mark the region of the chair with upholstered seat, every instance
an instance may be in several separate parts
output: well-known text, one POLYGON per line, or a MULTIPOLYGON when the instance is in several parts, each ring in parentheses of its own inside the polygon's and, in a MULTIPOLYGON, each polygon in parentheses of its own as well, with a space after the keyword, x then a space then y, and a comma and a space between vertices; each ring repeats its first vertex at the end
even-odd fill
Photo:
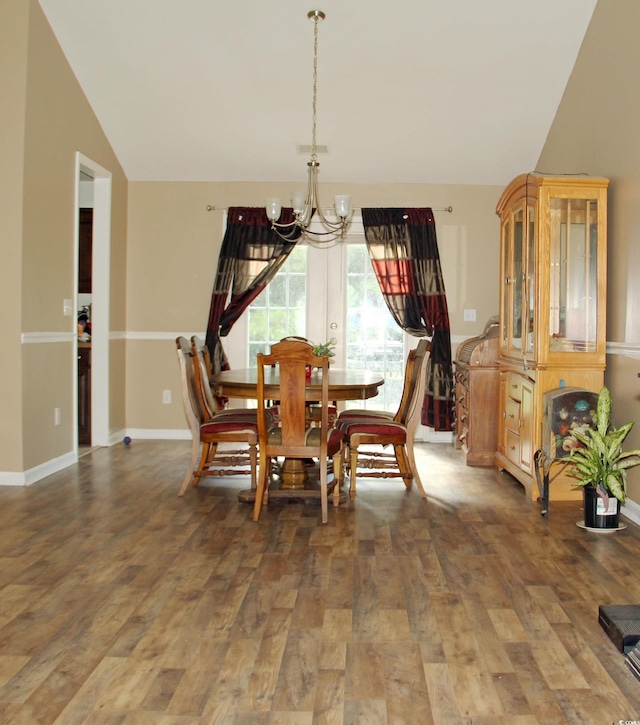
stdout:
POLYGON ((226 408, 222 406, 212 391, 210 381, 212 371, 210 354, 206 345, 202 339, 194 335, 191 339, 191 348, 195 362, 194 371, 200 403, 205 414, 211 417, 223 413, 228 416, 234 416, 257 423, 256 409, 240 408, 226 408))
POLYGON ((399 477, 403 479, 406 487, 410 488, 414 479, 422 496, 426 496, 416 465, 413 446, 416 427, 419 421, 425 382, 425 371, 430 343, 425 338, 418 343, 417 348, 409 353, 406 364, 403 391, 400 403, 395 414, 375 411, 357 410, 346 410, 337 417, 336 428, 344 434, 342 446, 334 467, 339 467, 338 477, 341 483, 343 466, 348 469, 350 480, 350 496, 353 500, 356 495, 356 478, 381 477, 399 477), (375 450, 392 446, 393 453, 375 450))
MULTIPOLYGON (((306 406, 307 422, 318 424, 321 418, 321 407, 318 403, 307 401, 306 406)), ((334 425, 338 414, 336 401, 331 401, 328 406, 328 418, 330 427, 334 425)), ((302 341, 307 343, 314 347, 314 343, 306 337, 292 335, 281 338, 280 342, 285 340, 302 341)), ((274 414, 278 415, 278 408, 277 401, 272 401, 273 410, 274 414)), ((307 369, 307 377, 310 377, 310 371, 307 369)))
POLYGON ((269 355, 258 353, 257 360, 258 429, 259 435, 259 474, 254 509, 254 520, 258 522, 263 504, 268 502, 271 465, 276 458, 297 459, 308 459, 317 458, 319 463, 322 522, 326 524, 328 517, 328 457, 333 457, 340 449, 341 434, 330 428, 328 420, 328 394, 329 372, 328 357, 313 355, 313 345, 301 340, 284 339, 272 346, 269 355), (306 374, 307 364, 316 367, 321 378, 320 408, 321 412, 319 424, 311 425, 307 415, 306 374), (278 372, 278 401, 279 413, 276 425, 269 420, 267 402, 265 395, 265 368, 276 367, 278 372))
POLYGON ((193 351, 202 355, 202 359, 206 370, 207 378, 210 378, 212 373, 212 366, 210 353, 206 344, 198 335, 194 335, 190 338, 192 349, 193 351))
POLYGON ((255 410, 223 410, 217 412, 206 374, 206 365, 202 352, 195 352, 186 338, 179 336, 176 341, 184 409, 192 436, 192 450, 188 468, 178 494, 183 495, 190 482, 196 487, 201 477, 206 476, 251 475, 252 489, 257 486, 257 456, 258 434, 255 410), (247 446, 240 451, 219 449, 220 444, 235 444, 242 443, 247 446))

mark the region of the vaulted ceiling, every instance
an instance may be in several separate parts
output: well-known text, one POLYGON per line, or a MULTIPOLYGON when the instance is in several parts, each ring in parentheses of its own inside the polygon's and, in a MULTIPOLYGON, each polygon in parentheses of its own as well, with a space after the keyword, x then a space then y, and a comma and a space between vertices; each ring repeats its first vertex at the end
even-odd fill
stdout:
POLYGON ((70 64, 130 180, 289 181, 305 178, 308 153, 298 154, 297 145, 312 143, 313 22, 306 17, 309 10, 320 9, 327 15, 319 27, 317 142, 329 151, 319 156, 321 181, 375 183, 504 184, 520 172, 534 168, 573 67, 597 0, 353 0, 277 0, 268 3, 261 0, 38 0, 70 64))

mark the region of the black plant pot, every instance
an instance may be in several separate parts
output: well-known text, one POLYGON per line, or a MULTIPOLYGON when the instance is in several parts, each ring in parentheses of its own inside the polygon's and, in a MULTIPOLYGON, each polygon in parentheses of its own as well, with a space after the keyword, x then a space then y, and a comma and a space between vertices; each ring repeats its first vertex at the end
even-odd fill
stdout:
POLYGON ((605 503, 602 497, 597 494, 595 486, 586 486, 583 488, 584 496, 584 523, 586 528, 603 529, 619 529, 620 502, 614 496, 609 496, 608 503, 608 509, 605 509, 605 503))

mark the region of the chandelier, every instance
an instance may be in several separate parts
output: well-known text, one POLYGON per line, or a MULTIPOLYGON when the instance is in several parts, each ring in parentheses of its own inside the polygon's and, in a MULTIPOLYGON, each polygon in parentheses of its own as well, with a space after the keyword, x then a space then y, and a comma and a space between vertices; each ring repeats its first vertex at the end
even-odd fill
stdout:
POLYGON ((317 121, 317 72, 318 50, 318 25, 325 17, 325 12, 318 10, 312 10, 307 15, 314 23, 313 90, 312 113, 312 136, 311 155, 308 164, 308 184, 306 195, 304 191, 293 192, 291 198, 295 221, 287 224, 279 223, 282 206, 279 198, 268 198, 266 204, 266 213, 274 231, 284 240, 302 239, 316 246, 336 243, 345 237, 352 216, 351 199, 350 195, 338 195, 334 197, 335 220, 327 218, 320 202, 318 191, 318 173, 320 164, 317 159, 317 143, 316 139, 317 121), (320 224, 314 224, 313 232, 310 227, 313 220, 317 220, 320 224))

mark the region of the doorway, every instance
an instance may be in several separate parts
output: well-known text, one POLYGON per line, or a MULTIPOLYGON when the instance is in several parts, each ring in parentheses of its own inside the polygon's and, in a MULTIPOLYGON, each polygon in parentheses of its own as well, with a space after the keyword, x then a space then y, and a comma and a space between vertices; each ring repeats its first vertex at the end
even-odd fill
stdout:
POLYGON ((77 312, 78 353, 77 358, 77 396, 78 400, 77 417, 78 445, 80 449, 91 446, 91 365, 92 347, 91 343, 92 279, 93 196, 93 178, 80 171, 80 205, 78 211, 78 257, 77 312))
POLYGON ((78 320, 84 307, 90 307, 90 338, 85 334, 75 336, 76 344, 75 364, 73 369, 76 419, 74 427, 77 451, 80 445, 95 447, 109 445, 109 314, 110 258, 111 182, 110 172, 78 152, 76 156, 76 213, 77 217, 75 247, 75 290, 74 319, 78 320), (90 273, 86 269, 86 254, 83 253, 83 267, 81 271, 80 249, 82 233, 90 235, 91 248, 90 273), (86 276, 90 274, 90 292, 81 292, 80 279, 84 279, 83 286, 86 291, 86 276), (86 225, 81 233, 81 215, 86 225), (80 209, 91 210, 80 215, 80 209), (87 371, 87 357, 90 365, 87 371))

